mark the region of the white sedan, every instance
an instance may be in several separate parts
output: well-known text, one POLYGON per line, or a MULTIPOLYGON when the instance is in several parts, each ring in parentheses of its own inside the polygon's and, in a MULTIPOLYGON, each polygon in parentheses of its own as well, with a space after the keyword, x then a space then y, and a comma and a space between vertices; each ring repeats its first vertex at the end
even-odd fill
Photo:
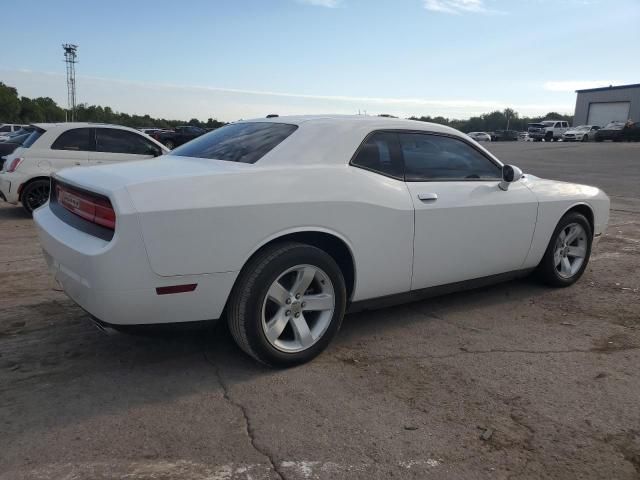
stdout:
POLYGON ((489 133, 485 132, 469 132, 467 135, 476 141, 481 142, 490 142, 492 141, 491 136, 489 133))
POLYGON ((116 326, 197 321, 225 318, 238 345, 256 359, 272 366, 287 366, 304 362, 319 354, 337 333, 346 311, 370 308, 503 280, 536 271, 543 280, 556 287, 570 286, 584 273, 594 241, 603 234, 609 219, 609 198, 598 188, 536 178, 502 162, 462 133, 441 125, 389 118, 320 116, 271 118, 233 123, 200 137, 155 160, 59 171, 53 178, 51 199, 34 216, 47 262, 66 293, 102 325, 116 326))

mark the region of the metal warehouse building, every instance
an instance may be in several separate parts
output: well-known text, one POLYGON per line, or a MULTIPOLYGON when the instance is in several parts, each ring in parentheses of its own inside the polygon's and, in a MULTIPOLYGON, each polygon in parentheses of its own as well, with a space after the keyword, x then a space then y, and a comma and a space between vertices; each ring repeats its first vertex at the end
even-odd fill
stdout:
POLYGON ((631 85, 613 86, 608 87, 578 90, 573 125, 592 125, 603 126, 610 122, 615 121, 625 122, 630 119, 636 122, 640 122, 640 83, 631 85))

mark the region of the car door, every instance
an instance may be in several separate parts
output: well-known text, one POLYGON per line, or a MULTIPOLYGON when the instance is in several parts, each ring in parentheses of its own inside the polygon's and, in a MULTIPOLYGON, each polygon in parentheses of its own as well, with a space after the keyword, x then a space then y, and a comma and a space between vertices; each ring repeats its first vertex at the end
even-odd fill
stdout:
POLYGON ((412 284, 413 290, 478 278, 517 270, 522 267, 530 247, 535 227, 538 203, 535 196, 522 181, 512 183, 506 192, 499 188, 502 177, 501 166, 480 149, 459 138, 445 135, 412 132, 398 134, 407 187, 411 195, 415 210, 414 256, 412 284))
POLYGON ((122 129, 103 127, 95 128, 96 147, 94 152, 90 152, 89 157, 89 164, 93 165, 154 158, 162 153, 159 147, 140 134, 122 129))
POLYGON ((34 148, 28 153, 38 158, 38 165, 40 169, 52 172, 65 168, 80 166, 87 166, 90 151, 94 148, 93 128, 73 128, 60 133, 52 143, 49 149, 34 148))

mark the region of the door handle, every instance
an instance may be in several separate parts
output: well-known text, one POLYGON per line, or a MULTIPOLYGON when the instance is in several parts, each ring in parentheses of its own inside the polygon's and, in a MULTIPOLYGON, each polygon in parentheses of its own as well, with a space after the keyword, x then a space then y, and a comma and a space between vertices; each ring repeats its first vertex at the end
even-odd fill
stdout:
POLYGON ((419 193, 418 196, 419 200, 423 202, 433 202, 437 201, 438 197, 437 193, 419 193))

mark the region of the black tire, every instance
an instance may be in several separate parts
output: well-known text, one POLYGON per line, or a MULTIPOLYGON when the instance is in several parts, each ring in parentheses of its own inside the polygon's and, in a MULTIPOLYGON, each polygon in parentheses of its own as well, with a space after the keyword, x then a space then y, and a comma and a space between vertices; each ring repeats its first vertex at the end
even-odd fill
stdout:
POLYGON ((169 140, 168 140, 164 142, 165 148, 166 146, 169 150, 173 150, 175 147, 175 143, 173 141, 169 140))
POLYGON ((582 139, 582 142, 588 142, 588 135, 584 135, 582 139))
POLYGON ((588 264, 591 252, 593 236, 590 224, 583 214, 576 212, 569 212, 561 218, 552 235, 544 255, 538 267, 536 272, 539 278, 548 285, 555 287, 567 287, 575 283, 582 275, 588 264), (559 236, 564 229, 572 223, 577 223, 583 228, 586 235, 586 253, 582 264, 578 271, 570 277, 566 278, 560 275, 556 268, 554 260, 554 254, 559 236))
POLYGON ((553 141, 553 134, 550 132, 548 132, 545 136, 545 140, 546 142, 550 142, 553 141))
POLYGON ((336 335, 342 323, 346 306, 346 289, 343 274, 332 257, 317 247, 295 242, 284 242, 269 246, 254 256, 242 270, 232 291, 227 308, 227 320, 232 336, 240 348, 255 359, 269 366, 283 368, 298 365, 309 361, 321 353, 336 335), (322 335, 307 349, 293 353, 284 352, 272 345, 267 338, 262 325, 262 308, 269 289, 273 282, 277 280, 282 273, 297 265, 310 265, 320 269, 327 275, 333 286, 335 303, 334 310, 328 326, 322 335))
POLYGON ((32 216, 35 209, 45 204, 49 198, 50 186, 50 180, 39 179, 30 182, 24 187, 21 196, 21 202, 23 207, 28 214, 32 216))

